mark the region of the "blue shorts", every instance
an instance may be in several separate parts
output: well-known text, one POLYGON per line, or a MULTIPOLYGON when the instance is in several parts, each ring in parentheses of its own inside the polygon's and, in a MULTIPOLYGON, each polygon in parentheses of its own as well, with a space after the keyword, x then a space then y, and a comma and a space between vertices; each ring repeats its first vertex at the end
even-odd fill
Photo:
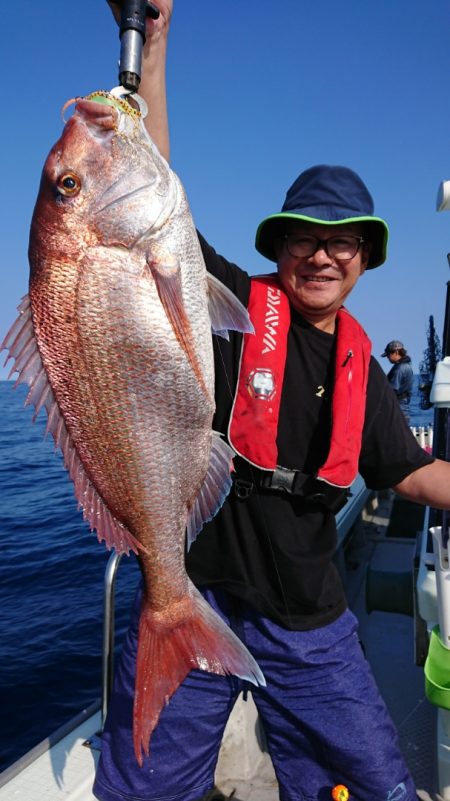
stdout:
MULTIPOLYGON (((398 746, 396 731, 382 700, 358 640, 356 617, 348 610, 333 624, 309 631, 289 631, 245 607, 239 620, 230 616, 226 597, 221 593, 208 590, 202 593, 245 643, 258 662, 266 678, 267 687, 250 687, 261 718, 279 785, 280 801, 320 801, 331 798, 331 788, 338 783, 349 787, 352 801, 417 801, 415 788, 398 746)), ((137 634, 140 600, 138 596, 118 669, 102 742, 102 751, 93 791, 100 801, 197 801, 214 786, 214 774, 223 732, 229 715, 244 682, 234 677, 222 677, 199 670, 192 671, 174 694, 162 713, 151 740, 150 755, 139 768, 134 754, 132 736, 132 712, 137 634)))

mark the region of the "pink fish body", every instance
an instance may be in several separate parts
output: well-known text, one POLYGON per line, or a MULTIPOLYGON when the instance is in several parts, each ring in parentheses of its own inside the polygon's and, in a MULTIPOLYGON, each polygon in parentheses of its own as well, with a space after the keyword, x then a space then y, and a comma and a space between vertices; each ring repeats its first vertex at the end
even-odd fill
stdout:
POLYGON ((31 227, 29 295, 21 302, 20 315, 1 344, 15 360, 13 369, 31 388, 26 402, 47 410, 47 427, 60 447, 85 518, 110 549, 137 552, 144 580, 144 598, 141 612, 133 724, 135 752, 140 765, 164 705, 190 670, 197 668, 221 674, 232 673, 263 685, 263 675, 250 653, 206 603, 186 575, 184 560, 186 540, 189 547, 206 521, 219 509, 231 486, 232 450, 211 428, 214 409, 214 374, 211 331, 252 330, 246 311, 227 289, 207 274, 183 187, 147 135, 140 113, 123 100, 101 92, 77 102, 76 109, 46 160, 31 227))

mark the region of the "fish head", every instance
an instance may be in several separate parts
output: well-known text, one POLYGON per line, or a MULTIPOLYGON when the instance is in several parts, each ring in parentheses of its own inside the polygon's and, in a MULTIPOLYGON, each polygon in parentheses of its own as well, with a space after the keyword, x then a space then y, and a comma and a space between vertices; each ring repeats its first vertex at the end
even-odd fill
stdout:
POLYGON ((152 232, 159 229, 169 217, 176 202, 178 191, 177 180, 146 131, 141 112, 128 102, 103 91, 76 101, 75 111, 65 125, 62 135, 51 150, 44 166, 39 192, 33 216, 30 243, 30 254, 49 247, 64 252, 80 253, 83 247, 99 245, 132 248, 152 232))

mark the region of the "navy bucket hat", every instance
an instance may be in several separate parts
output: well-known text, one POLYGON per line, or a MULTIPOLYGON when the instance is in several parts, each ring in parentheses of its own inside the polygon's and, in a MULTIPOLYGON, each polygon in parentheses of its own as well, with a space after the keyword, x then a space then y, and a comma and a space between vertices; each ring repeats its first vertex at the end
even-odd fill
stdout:
POLYGON ((372 243, 368 269, 379 266, 385 261, 389 231, 387 224, 384 220, 373 215, 374 205, 372 197, 360 177, 349 168, 340 166, 317 165, 301 173, 288 191, 281 212, 265 218, 260 224, 257 230, 255 244, 257 250, 264 256, 273 261, 277 261, 275 241, 284 232, 287 220, 291 219, 333 226, 348 223, 364 223, 366 239, 372 243))

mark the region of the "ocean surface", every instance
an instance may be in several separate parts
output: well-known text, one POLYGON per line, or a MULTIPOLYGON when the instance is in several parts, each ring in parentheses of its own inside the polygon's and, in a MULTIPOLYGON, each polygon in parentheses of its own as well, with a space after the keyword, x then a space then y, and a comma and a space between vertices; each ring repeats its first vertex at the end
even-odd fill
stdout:
MULTIPOLYGON (((101 696, 101 669, 104 574, 109 555, 90 530, 78 510, 71 483, 50 437, 44 440, 45 412, 32 424, 32 410, 24 405, 27 389, 22 385, 13 391, 13 382, 0 381, 0 754, 0 771, 4 769, 60 726, 101 696)), ((116 644, 118 649, 128 621, 130 607, 139 578, 139 570, 135 557, 121 559, 116 582, 116 644)), ((433 422, 433 410, 421 411, 417 392, 410 405, 410 425, 427 426, 433 422)))

